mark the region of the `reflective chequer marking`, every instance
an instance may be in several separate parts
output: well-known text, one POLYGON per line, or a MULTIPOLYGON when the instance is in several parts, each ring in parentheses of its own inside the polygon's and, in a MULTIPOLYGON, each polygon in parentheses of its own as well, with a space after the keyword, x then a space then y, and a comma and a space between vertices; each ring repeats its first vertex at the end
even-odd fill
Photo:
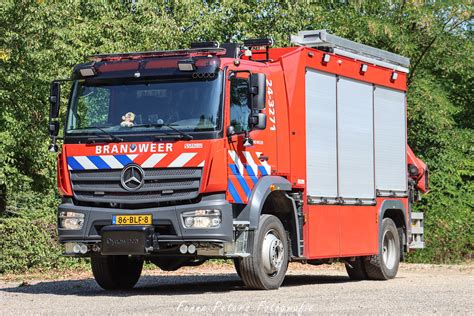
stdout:
MULTIPOLYGON (((198 153, 182 153, 173 157, 170 156, 168 160, 164 159, 164 158, 171 154, 162 153, 155 154, 139 154, 117 155, 78 156, 73 156, 67 157, 68 169, 71 170, 87 170, 110 169, 123 169, 127 164, 135 163, 144 168, 172 168, 187 167, 190 162, 192 162, 193 158, 199 159, 198 153), (165 164, 159 163, 165 160, 166 160, 165 164)), ((205 159, 201 161, 194 161, 193 166, 204 167, 205 163, 205 159)))
POLYGON ((152 154, 141 166, 144 168, 152 168, 167 155, 165 154, 152 154))
POLYGON ((243 151, 239 153, 230 149, 228 153, 230 157, 229 170, 230 170, 228 182, 228 196, 236 203, 247 203, 254 185, 257 183, 260 177, 271 174, 271 166, 265 161, 261 161, 259 158, 261 154, 260 152, 255 152, 243 151))

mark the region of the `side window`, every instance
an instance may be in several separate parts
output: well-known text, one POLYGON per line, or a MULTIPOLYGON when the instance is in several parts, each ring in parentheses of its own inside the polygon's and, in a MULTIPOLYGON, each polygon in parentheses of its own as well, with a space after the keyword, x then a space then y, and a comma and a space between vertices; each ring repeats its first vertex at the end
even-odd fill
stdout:
POLYGON ((243 78, 232 77, 230 85, 230 123, 234 128, 236 133, 242 132, 248 130, 248 126, 249 116, 251 112, 248 95, 249 92, 248 87, 248 80, 243 78))

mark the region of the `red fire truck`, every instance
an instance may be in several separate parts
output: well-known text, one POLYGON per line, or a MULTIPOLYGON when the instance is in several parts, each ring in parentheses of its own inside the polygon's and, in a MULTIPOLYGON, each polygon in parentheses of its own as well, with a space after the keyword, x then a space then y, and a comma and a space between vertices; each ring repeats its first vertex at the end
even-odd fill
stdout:
MULTIPOLYGON (((64 245, 66 255, 91 258, 92 271, 99 285, 108 290, 132 288, 139 279, 144 261, 150 262, 167 271, 201 264, 211 258, 233 259, 237 272, 247 287, 255 289, 277 289, 282 283, 290 261, 315 264, 343 261, 351 279, 390 279, 395 277, 399 263, 410 249, 423 247, 423 215, 412 211, 412 205, 428 188, 428 169, 407 146, 406 84, 409 62, 407 58, 332 35, 324 30, 300 32, 292 37, 293 47, 274 48, 272 39, 245 40, 242 44, 209 42, 193 43, 191 49, 94 55, 89 62, 76 65, 69 80, 72 85, 66 115, 62 148, 58 156, 57 180, 62 199, 58 212, 59 241, 64 245)), ((61 79, 51 84, 49 129, 52 139, 50 151, 58 152, 61 79)))

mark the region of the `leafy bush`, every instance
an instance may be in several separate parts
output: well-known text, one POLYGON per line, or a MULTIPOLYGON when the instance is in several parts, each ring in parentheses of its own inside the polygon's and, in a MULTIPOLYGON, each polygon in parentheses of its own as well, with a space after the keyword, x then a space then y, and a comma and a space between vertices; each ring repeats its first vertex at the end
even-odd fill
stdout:
POLYGON ((22 218, 6 218, 0 220, 0 249, 2 250, 0 254, 0 273, 11 272, 24 272, 31 268, 39 268, 45 269, 71 267, 81 263, 76 260, 72 260, 62 256, 61 248, 56 240, 56 229, 55 224, 41 220, 33 220, 22 218))

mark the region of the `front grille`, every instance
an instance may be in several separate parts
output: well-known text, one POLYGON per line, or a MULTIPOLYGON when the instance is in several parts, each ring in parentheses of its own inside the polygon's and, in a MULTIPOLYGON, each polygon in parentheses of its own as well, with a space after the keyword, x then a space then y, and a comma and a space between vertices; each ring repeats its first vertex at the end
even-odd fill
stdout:
POLYGON ((139 190, 131 192, 123 189, 120 178, 122 170, 70 170, 71 181, 75 199, 80 202, 107 203, 115 203, 127 205, 146 204, 152 204, 194 199, 199 195, 199 191, 202 172, 202 168, 169 168, 165 169, 144 169, 144 184, 139 190))

